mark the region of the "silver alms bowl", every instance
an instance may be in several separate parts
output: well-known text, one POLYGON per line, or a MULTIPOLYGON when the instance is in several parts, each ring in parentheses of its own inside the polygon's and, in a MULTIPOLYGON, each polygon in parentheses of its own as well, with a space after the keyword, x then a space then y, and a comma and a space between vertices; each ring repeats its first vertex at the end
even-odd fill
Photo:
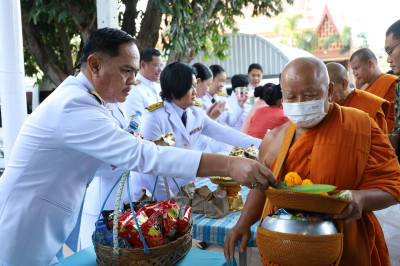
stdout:
POLYGON ((338 233, 337 229, 332 221, 311 221, 289 220, 274 218, 267 215, 261 224, 261 227, 269 230, 278 232, 294 234, 313 235, 327 235, 334 234, 338 233))

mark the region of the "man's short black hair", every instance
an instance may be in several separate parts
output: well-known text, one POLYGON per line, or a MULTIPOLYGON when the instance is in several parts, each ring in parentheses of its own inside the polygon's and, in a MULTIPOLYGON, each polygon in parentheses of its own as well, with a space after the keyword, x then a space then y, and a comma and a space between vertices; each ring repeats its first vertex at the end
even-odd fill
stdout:
POLYGON ((222 73, 226 72, 225 71, 223 67, 219 65, 212 65, 209 67, 212 72, 214 79, 218 74, 222 73))
POLYGON ((89 56, 97 52, 106 54, 112 57, 117 57, 120 53, 120 45, 127 43, 133 43, 137 44, 137 40, 129 34, 123 31, 118 29, 105 27, 97 30, 92 33, 86 41, 82 49, 82 54, 79 65, 85 65, 89 56))
POLYGON ((160 51, 154 48, 145 48, 147 49, 143 49, 140 53, 140 62, 145 61, 143 62, 149 63, 153 60, 153 56, 161 56, 161 55, 160 51))
POLYGON ((248 73, 250 73, 253 69, 257 69, 261 70, 262 74, 263 73, 263 69, 261 65, 257 63, 252 63, 248 68, 248 73))
POLYGON ((205 81, 206 80, 213 77, 213 74, 209 67, 201 63, 197 63, 193 64, 193 66, 196 70, 197 73, 196 78, 200 78, 201 81, 205 81))
POLYGON ((165 67, 161 73, 160 78, 161 91, 160 95, 162 99, 170 102, 174 99, 178 100, 182 98, 191 88, 193 84, 193 75, 197 76, 196 75, 196 71, 193 67, 186 63, 180 62, 176 62, 170 64, 165 67))
POLYGON ((398 40, 400 40, 400 20, 398 20, 390 26, 387 30, 386 32, 386 36, 389 36, 392 32, 393 34, 393 39, 398 40))
POLYGON ((250 81, 248 76, 243 74, 237 74, 233 76, 232 76, 231 80, 232 88, 233 90, 238 87, 244 87, 248 85, 249 85, 250 81))

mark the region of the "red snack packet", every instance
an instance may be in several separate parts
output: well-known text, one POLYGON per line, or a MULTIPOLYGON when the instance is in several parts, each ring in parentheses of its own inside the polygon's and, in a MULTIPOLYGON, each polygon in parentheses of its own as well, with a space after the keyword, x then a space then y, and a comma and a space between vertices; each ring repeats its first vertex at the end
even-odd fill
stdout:
POLYGON ((163 211, 159 210, 155 212, 154 212, 148 220, 142 225, 141 226, 142 232, 146 240, 146 241, 150 248, 158 246, 165 245, 165 240, 164 236, 162 232, 162 212, 163 211))
POLYGON ((178 220, 179 210, 179 206, 175 204, 169 202, 165 202, 163 208, 163 223, 165 234, 164 233, 165 237, 169 240, 175 240, 178 232, 179 225, 178 220))
MULTIPOLYGON (((132 245, 139 247, 143 247, 143 244, 140 238, 140 236, 134 219, 131 210, 129 210, 121 216, 118 220, 118 234, 119 236, 125 238, 132 245)), ((141 225, 147 221, 148 219, 147 215, 143 211, 141 212, 137 212, 136 215, 139 225, 141 225)), ((113 222, 110 222, 110 226, 112 227, 113 222)))
POLYGON ((187 206, 183 205, 180 209, 179 218, 178 216, 179 228, 179 235, 182 236, 187 233, 190 229, 192 225, 192 208, 189 206, 187 206))
POLYGON ((156 211, 162 211, 163 207, 163 206, 166 201, 162 201, 149 205, 145 206, 138 209, 138 213, 140 211, 144 211, 148 217, 152 216, 156 211))

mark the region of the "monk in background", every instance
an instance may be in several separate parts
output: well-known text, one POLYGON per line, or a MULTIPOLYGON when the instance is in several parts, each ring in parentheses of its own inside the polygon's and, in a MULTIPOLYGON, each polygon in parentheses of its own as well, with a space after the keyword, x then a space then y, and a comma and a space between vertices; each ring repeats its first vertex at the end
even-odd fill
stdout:
POLYGON ((356 88, 364 90, 382 98, 390 102, 390 108, 387 117, 387 122, 388 132, 390 135, 393 131, 394 125, 394 104, 395 90, 398 80, 397 76, 381 72, 378 65, 377 58, 371 50, 367 48, 362 48, 353 53, 350 58, 350 65, 353 71, 353 73, 356 79, 356 88))
POLYGON ((352 107, 366 112, 371 118, 375 120, 378 125, 382 130, 384 134, 388 133, 386 118, 390 107, 390 103, 382 98, 365 91, 360 90, 358 89, 350 88, 348 76, 346 68, 342 65, 338 63, 333 62, 326 64, 329 76, 330 82, 333 82, 333 90, 331 99, 329 99, 330 102, 334 102, 342 106, 352 107))
MULTIPOLYGON (((334 103, 329 103, 328 98, 332 96, 333 85, 329 83, 327 68, 321 60, 311 57, 293 59, 283 70, 281 82, 283 98, 283 107, 285 114, 291 121, 273 130, 266 134, 260 147, 259 160, 273 171, 278 180, 283 180, 287 172, 295 171, 304 179, 308 178, 315 184, 329 184, 337 186, 339 190, 350 190, 353 198, 340 215, 333 215, 333 219, 343 220, 344 224, 343 230, 344 238, 343 252, 340 265, 364 266, 369 265, 390 265, 389 255, 381 228, 372 211, 385 208, 398 203, 400 198, 400 171, 394 151, 391 147, 388 137, 384 135, 376 123, 366 113, 354 108, 342 107, 334 103), (288 151, 280 167, 275 164, 278 154, 283 154, 288 151), (283 143, 289 143, 287 150, 280 150, 283 143)), ((277 208, 268 204, 263 212, 267 197, 263 191, 252 189, 249 194, 237 225, 228 233, 224 247, 225 259, 233 258, 236 241, 240 241, 240 252, 244 252, 251 234, 250 227, 262 217, 272 214, 277 208)), ((268 263, 266 259, 262 258, 264 264, 268 263)))

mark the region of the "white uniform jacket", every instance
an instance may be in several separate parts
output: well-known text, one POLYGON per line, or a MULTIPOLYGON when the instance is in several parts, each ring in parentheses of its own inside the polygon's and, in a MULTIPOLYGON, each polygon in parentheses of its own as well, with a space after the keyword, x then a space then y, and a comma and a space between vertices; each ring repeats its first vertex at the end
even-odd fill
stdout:
POLYGON ((139 111, 143 114, 146 112, 145 107, 158 102, 161 101, 160 93, 161 91, 160 83, 148 80, 149 79, 144 78, 139 72, 136 77, 136 85, 132 85, 129 95, 126 100, 122 105, 126 113, 127 117, 129 117, 139 111))
POLYGON ((89 91, 95 89, 82 72, 76 77, 68 77, 28 118, 22 127, 14 145, 8 164, 0 180, 0 237, 1 241, 0 258, 13 265, 49 265, 73 229, 77 221, 87 186, 92 179, 102 161, 116 166, 120 169, 129 169, 140 172, 188 178, 195 178, 201 157, 201 152, 165 147, 158 147, 153 143, 141 140, 120 129, 111 119, 109 112, 89 91))
MULTIPOLYGON (((229 127, 223 126, 208 117, 201 106, 192 106, 186 109, 187 120, 185 128, 175 108, 179 108, 170 102, 164 101, 162 106, 154 110, 147 113, 144 117, 141 130, 145 139, 155 140, 162 135, 173 131, 175 139, 175 147, 187 149, 196 149, 200 136, 204 135, 210 138, 235 146, 239 146, 246 149, 253 144, 258 148, 262 140, 244 134, 229 127)), ((137 196, 143 186, 152 193, 156 178, 157 177, 153 175, 135 174, 133 178, 135 186, 135 196, 137 196)), ((159 176, 157 187, 155 194, 156 199, 160 201, 166 199, 166 189, 163 181, 163 177, 159 176)), ((171 196, 175 195, 178 191, 174 182, 168 177, 171 196)), ((178 178, 176 180, 179 186, 187 184, 196 179, 188 180, 183 180, 178 178)), ((169 177, 176 177, 172 175, 169 177)), ((183 160, 181 163, 184 164, 183 160)))

